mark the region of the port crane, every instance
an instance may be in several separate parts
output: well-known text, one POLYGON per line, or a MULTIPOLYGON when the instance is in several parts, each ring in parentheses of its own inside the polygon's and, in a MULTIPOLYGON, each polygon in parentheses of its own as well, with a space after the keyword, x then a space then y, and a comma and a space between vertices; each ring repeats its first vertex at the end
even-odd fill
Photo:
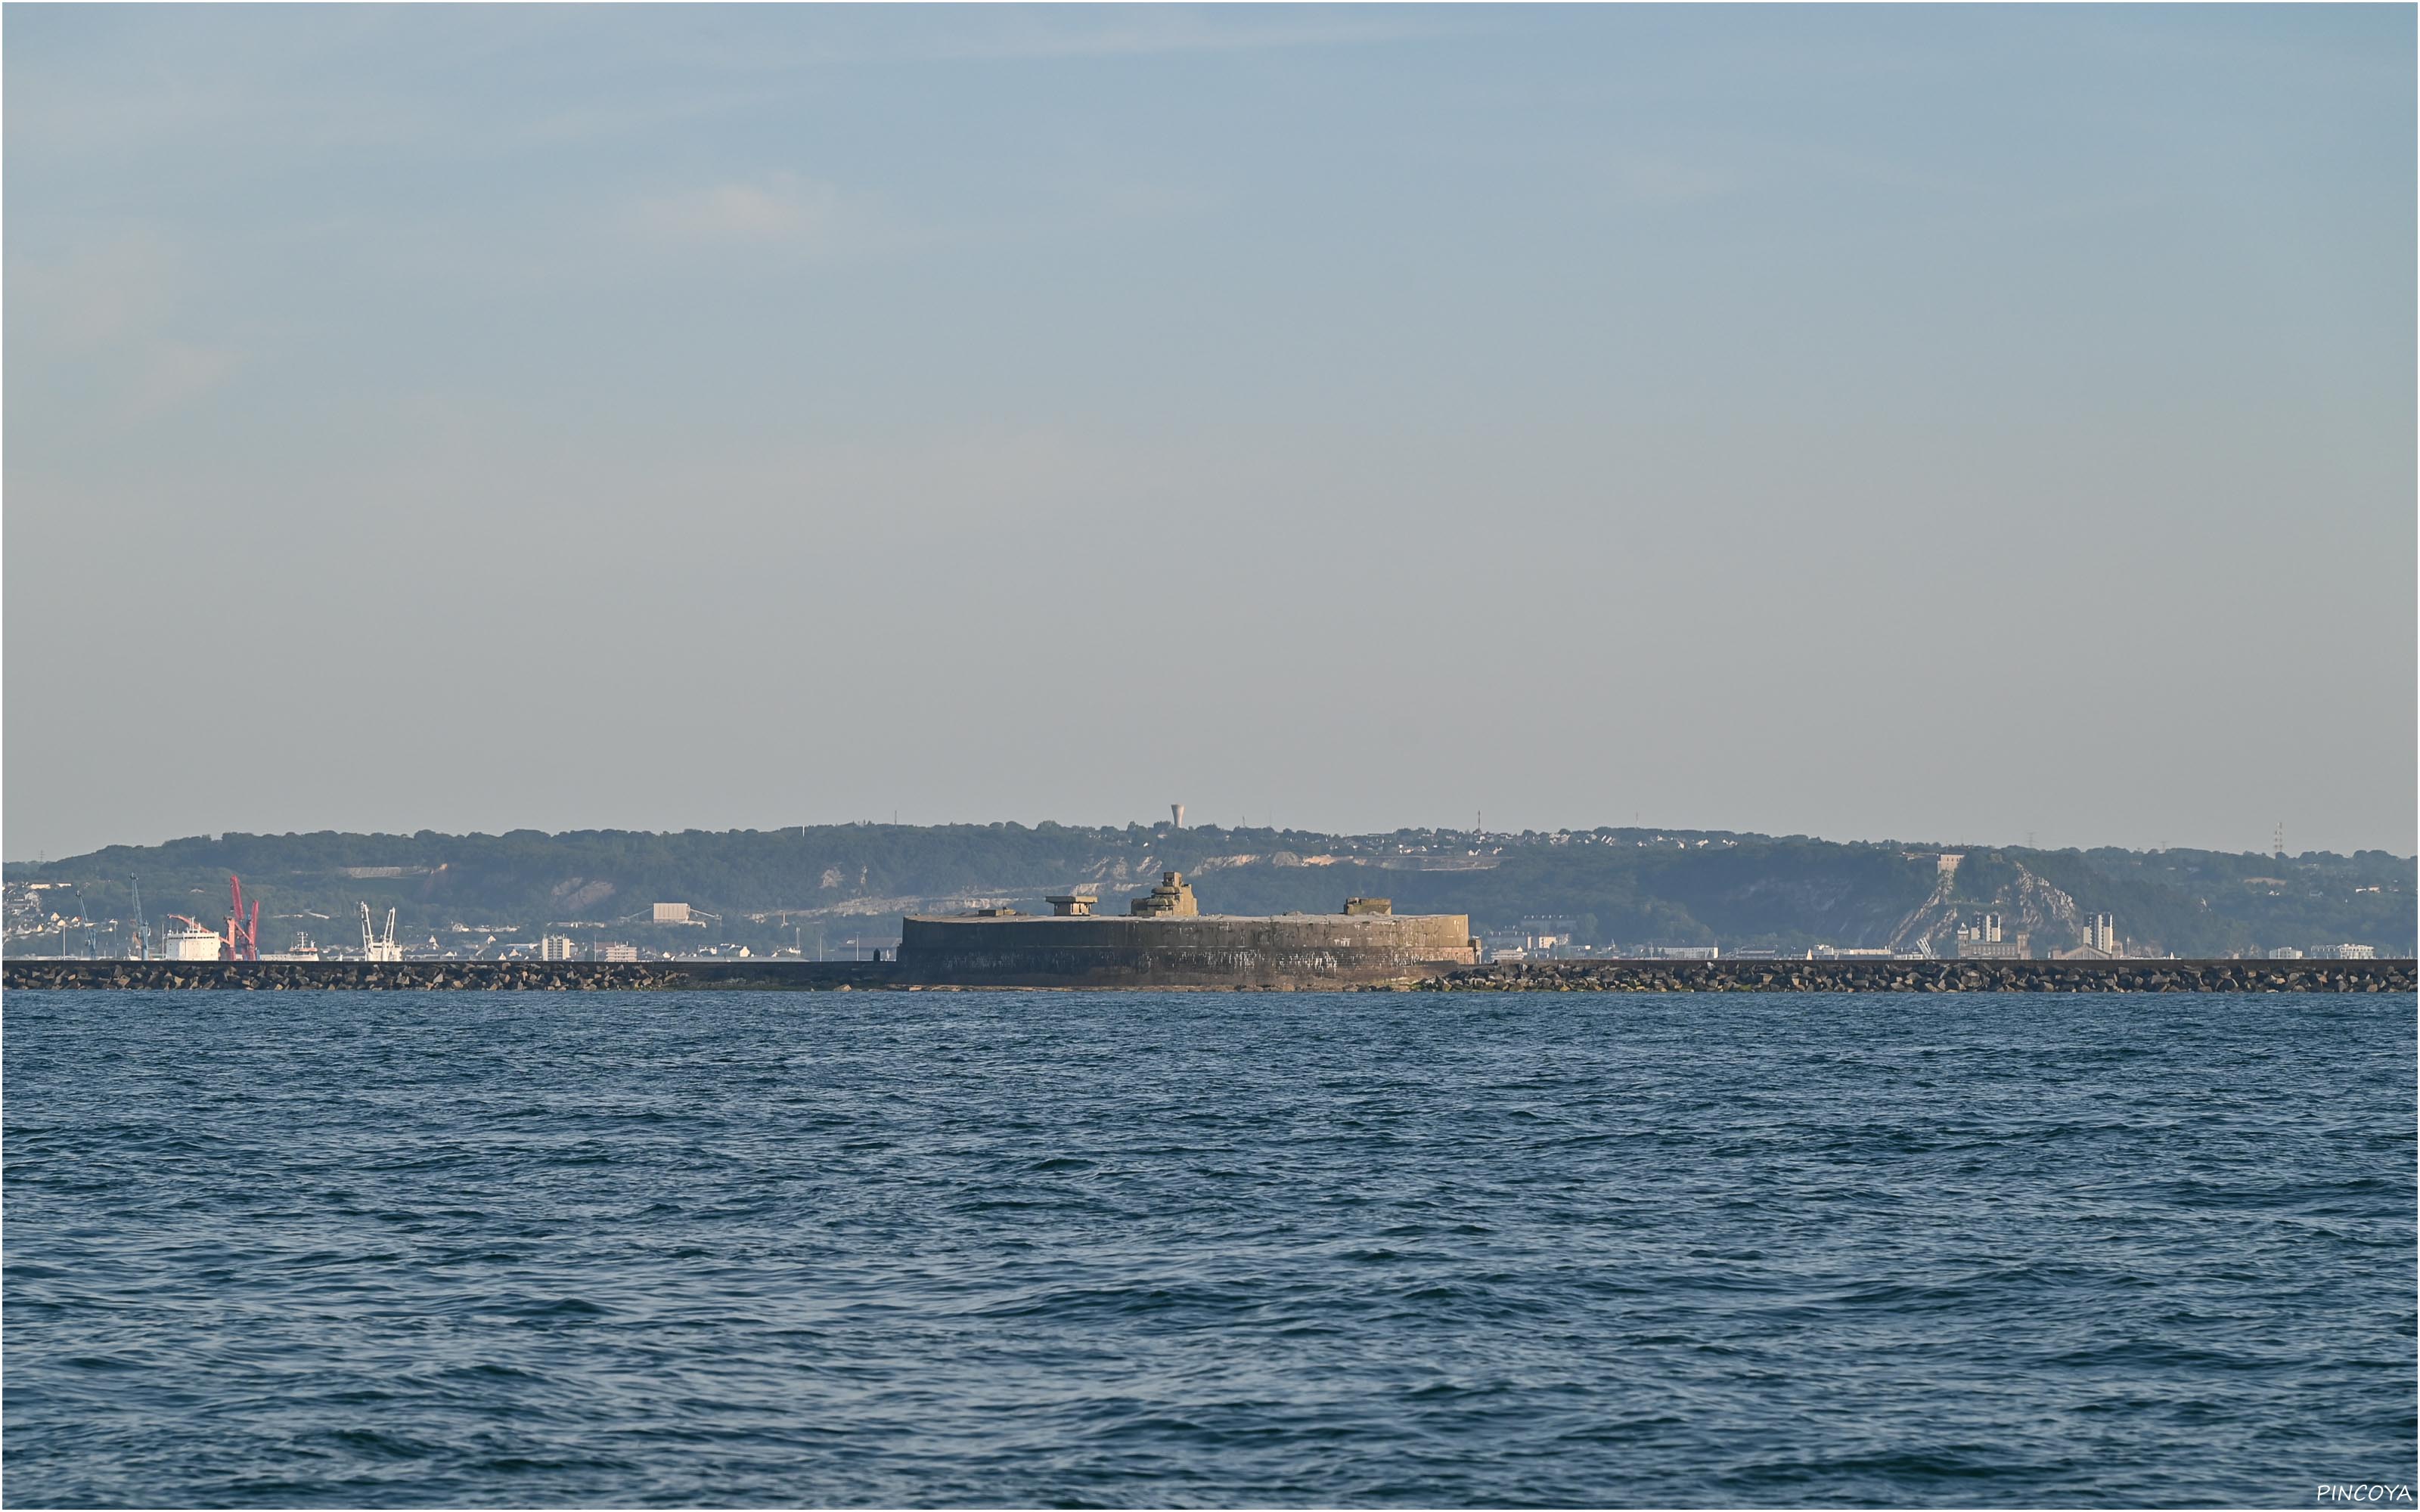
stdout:
POLYGON ((387 913, 382 934, 374 933, 371 911, 365 901, 358 903, 361 920, 365 960, 371 962, 401 962, 401 949, 395 940, 396 909, 391 907, 387 913))
POLYGON ((141 900, 139 877, 129 877, 132 892, 132 942, 135 960, 150 960, 151 930, 145 918, 141 900))
POLYGON ((230 875, 231 908, 223 943, 223 959, 230 961, 258 961, 257 928, 260 905, 256 898, 253 903, 247 918, 240 877, 230 875))

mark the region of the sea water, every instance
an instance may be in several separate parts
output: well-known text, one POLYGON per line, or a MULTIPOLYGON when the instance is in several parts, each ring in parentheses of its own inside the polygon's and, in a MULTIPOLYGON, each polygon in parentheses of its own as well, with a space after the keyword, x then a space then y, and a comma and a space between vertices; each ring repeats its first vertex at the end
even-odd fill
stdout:
POLYGON ((2321 1484, 2414 1481, 2414 1002, 2407 995, 1593 995, 917 994, 18 994, 5 1001, 5 1498, 8 1504, 2312 1504, 2321 1484))

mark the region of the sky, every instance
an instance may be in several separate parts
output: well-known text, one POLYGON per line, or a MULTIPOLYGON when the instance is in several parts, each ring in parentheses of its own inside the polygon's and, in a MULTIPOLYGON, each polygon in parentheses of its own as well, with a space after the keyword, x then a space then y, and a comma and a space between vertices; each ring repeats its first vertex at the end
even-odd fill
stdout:
POLYGON ((2412 7, 1352 8, 9 7, 0 18, 5 72, 5 411, 0 411, 0 845, 11 860, 221 831, 764 828, 836 821, 1152 823, 1183 800, 1191 822, 1346 830, 1647 825, 1963 843, 2217 847, 2415 851, 2415 16, 2412 7))

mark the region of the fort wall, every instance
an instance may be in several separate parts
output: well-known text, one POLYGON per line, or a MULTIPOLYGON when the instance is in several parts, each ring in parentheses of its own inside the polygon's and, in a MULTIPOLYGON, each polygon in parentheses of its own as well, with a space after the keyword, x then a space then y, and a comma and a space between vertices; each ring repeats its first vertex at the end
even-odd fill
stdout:
POLYGON ((1316 987, 1405 981, 1476 964, 1466 916, 1336 915, 1255 917, 1217 915, 1060 918, 907 917, 897 963, 904 981, 929 984, 1102 987, 1316 987))

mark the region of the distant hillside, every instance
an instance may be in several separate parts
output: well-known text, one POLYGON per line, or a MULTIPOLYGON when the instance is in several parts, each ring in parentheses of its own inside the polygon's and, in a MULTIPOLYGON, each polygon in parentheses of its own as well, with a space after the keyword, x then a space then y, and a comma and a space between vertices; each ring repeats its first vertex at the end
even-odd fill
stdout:
POLYGON ((2352 941, 2408 956, 2413 940, 2414 860, 2380 852, 2288 857, 2188 851, 1949 849, 1961 861, 1945 869, 1945 847, 1627 828, 1512 836, 1424 830, 1357 838, 1263 829, 994 825, 924 827, 866 825, 729 832, 448 835, 223 835, 8 867, 12 950, 45 949, 24 933, 48 911, 97 920, 106 952, 116 922, 131 918, 130 878, 139 878, 150 919, 177 911, 218 924, 231 872, 263 903, 262 948, 283 949, 299 929, 328 944, 358 943, 357 903, 399 910, 399 937, 532 939, 541 932, 656 945, 830 943, 894 930, 898 913, 1001 903, 1042 912, 1047 892, 1095 888, 1116 908, 1169 868, 1187 872, 1210 912, 1334 911, 1347 896, 1390 896, 1402 912, 1466 912, 1481 930, 1514 927, 1527 917, 1568 917, 1584 943, 1797 949, 1823 945, 1909 948, 1926 938, 1946 955, 1958 918, 1993 906, 2045 950, 2076 943, 2079 913, 2108 912, 2136 947, 2196 956, 2352 941), (664 900, 720 917, 701 930, 648 923, 647 908, 664 900))

